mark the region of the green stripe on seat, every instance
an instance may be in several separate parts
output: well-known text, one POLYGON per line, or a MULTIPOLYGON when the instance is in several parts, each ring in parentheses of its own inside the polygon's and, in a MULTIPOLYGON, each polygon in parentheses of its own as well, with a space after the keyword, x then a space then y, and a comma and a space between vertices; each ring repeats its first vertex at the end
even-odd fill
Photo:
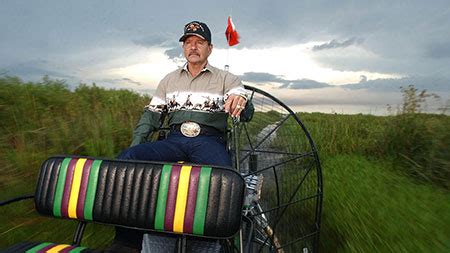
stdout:
POLYGON ((53 244, 54 243, 47 242, 39 244, 32 248, 27 250, 27 251, 24 252, 28 253, 35 253, 44 248, 48 246, 53 244))
POLYGON ((58 217, 62 217, 61 210, 62 200, 64 191, 64 187, 66 179, 66 175, 68 166, 71 160, 71 158, 65 158, 63 161, 58 175, 57 184, 53 206, 53 212, 54 216, 58 217))
POLYGON ((167 164, 163 166, 160 178, 157 201, 155 216, 155 229, 164 231, 165 214, 167 198, 170 180, 171 171, 172 169, 172 165, 167 164))
POLYGON ((69 251, 69 253, 79 253, 83 250, 87 249, 87 247, 77 247, 69 251))
POLYGON ((197 197, 194 217, 193 234, 197 234, 202 235, 204 234, 204 228, 206 216, 206 211, 208 199, 210 179, 211 175, 212 167, 202 167, 201 169, 198 187, 197 197))
POLYGON ((84 219, 87 220, 93 220, 93 209, 96 193, 98 180, 98 176, 102 160, 94 160, 92 164, 91 171, 89 177, 88 185, 86 195, 86 197, 84 209, 84 219))

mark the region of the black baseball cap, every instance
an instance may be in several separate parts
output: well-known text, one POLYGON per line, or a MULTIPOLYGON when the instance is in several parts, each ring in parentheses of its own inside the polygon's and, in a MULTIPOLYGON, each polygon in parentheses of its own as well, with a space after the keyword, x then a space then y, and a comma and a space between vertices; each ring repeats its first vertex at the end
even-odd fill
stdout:
POLYGON ((211 43, 211 33, 207 25, 204 23, 197 21, 194 21, 190 22, 184 26, 184 32, 183 36, 179 39, 180 42, 184 42, 187 37, 193 35, 197 36, 209 42, 207 43, 211 43))

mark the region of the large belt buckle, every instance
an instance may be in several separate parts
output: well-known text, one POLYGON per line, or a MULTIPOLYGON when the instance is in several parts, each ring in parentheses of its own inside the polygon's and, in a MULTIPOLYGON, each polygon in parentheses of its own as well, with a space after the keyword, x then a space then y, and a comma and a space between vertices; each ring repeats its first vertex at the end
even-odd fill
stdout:
POLYGON ((201 129, 200 125, 195 122, 192 122, 188 121, 181 124, 180 130, 183 135, 187 137, 195 137, 199 135, 201 130, 201 129))

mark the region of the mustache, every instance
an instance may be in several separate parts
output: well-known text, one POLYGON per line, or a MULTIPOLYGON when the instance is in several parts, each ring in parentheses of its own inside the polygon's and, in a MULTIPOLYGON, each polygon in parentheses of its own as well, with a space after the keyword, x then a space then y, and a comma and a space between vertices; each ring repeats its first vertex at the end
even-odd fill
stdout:
POLYGON ((198 51, 194 50, 190 51, 188 55, 190 56, 191 55, 200 55, 198 51))

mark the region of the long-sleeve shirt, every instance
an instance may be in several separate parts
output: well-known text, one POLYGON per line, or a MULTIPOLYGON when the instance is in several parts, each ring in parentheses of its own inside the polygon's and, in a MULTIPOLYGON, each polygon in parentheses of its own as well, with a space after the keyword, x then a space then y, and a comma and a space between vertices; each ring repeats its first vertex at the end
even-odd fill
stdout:
POLYGON ((176 124, 180 124, 187 121, 191 121, 216 128, 221 131, 225 132, 227 125, 227 119, 228 115, 224 110, 224 104, 227 97, 232 94, 247 97, 247 92, 238 77, 226 71, 224 71, 207 64, 203 70, 194 78, 187 69, 187 65, 172 72, 167 75, 161 80, 151 101, 147 106, 143 116, 135 129, 133 144, 135 145, 141 142, 148 136, 149 132, 156 130, 159 126, 160 118, 164 111, 168 112, 168 117, 169 125, 176 124))

